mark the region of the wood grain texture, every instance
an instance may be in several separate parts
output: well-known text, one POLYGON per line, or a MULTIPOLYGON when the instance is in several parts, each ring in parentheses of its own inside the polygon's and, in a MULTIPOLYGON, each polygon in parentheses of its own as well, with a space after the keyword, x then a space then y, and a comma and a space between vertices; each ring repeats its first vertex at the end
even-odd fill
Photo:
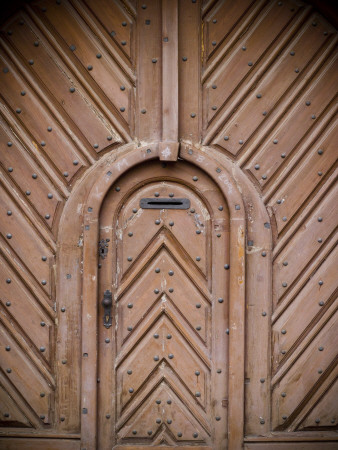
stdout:
MULTIPOLYGON (((91 318, 81 324, 81 306, 91 297, 96 298, 95 284, 82 296, 82 281, 97 262, 92 249, 87 259, 89 266, 83 267, 83 243, 91 231, 84 226, 92 226, 84 207, 99 166, 102 173, 119 173, 127 169, 123 156, 140 144, 139 162, 157 156, 159 141, 181 142, 179 157, 194 164, 195 155, 187 152, 196 146, 231 172, 243 197, 246 217, 246 305, 246 322, 238 332, 239 346, 229 342, 229 393, 245 387, 245 401, 239 395, 237 405, 229 404, 230 448, 237 449, 243 434, 261 439, 243 444, 248 448, 318 448, 318 443, 290 441, 288 436, 313 436, 313 440, 328 439, 337 427, 337 360, 335 319, 337 315, 336 251, 337 111, 337 37, 335 29, 309 2, 264 0, 190 0, 137 2, 133 0, 40 0, 30 2, 6 20, 0 32, 0 173, 1 313, 0 434, 13 433, 0 443, 7 448, 79 448, 79 442, 64 440, 57 444, 43 434, 52 431, 65 440, 67 433, 79 433, 82 420, 83 446, 94 432, 96 370, 104 356, 108 367, 113 367, 112 357, 102 335, 96 361, 96 340, 81 345, 82 326, 96 331, 91 318), (245 361, 245 383, 231 372, 231 363, 245 361), (25 443, 13 437, 24 430, 42 437, 25 443), (246 422, 231 423, 231 417, 241 417, 242 412, 246 422), (79 227, 73 230, 72 215, 78 215, 79 227), (81 382, 81 359, 88 380, 81 382), (278 436, 279 442, 269 441, 272 432, 278 436), (87 394, 88 404, 79 404, 87 394)), ((170 228, 164 216, 160 231, 141 222, 145 233, 121 247, 121 287, 118 303, 128 304, 130 291, 155 289, 141 258, 157 258, 165 267, 176 264, 175 274, 189 260, 192 267, 180 279, 183 297, 202 295, 207 312, 211 258, 215 257, 205 243, 200 248, 185 237, 184 223, 175 217, 174 222, 182 226, 182 234, 170 228), (144 253, 141 236, 149 245, 144 253)), ((200 309, 191 314, 184 308, 180 324, 174 321, 160 323, 163 330, 173 326, 183 335, 177 354, 189 353, 194 338, 203 349, 196 353, 207 362, 209 337, 203 327, 211 324, 205 319, 199 338, 182 333, 199 319, 200 309)), ((140 400, 132 415, 117 421, 122 440, 138 412, 149 408, 151 395, 176 395, 175 401, 185 396, 159 384, 142 404, 141 389, 134 388, 140 400)), ((98 399, 98 419, 103 428, 102 449, 115 427, 105 417, 109 401, 101 388, 98 399)), ((129 348, 127 333, 117 337, 122 367, 145 341, 139 336, 129 348)), ((211 447, 207 419, 196 413, 194 404, 192 422, 204 423, 205 448, 211 447)), ((157 318, 156 299, 143 295, 142 299, 157 318)), ((144 319, 135 304, 135 328, 144 319)), ((95 317, 95 304, 88 304, 86 313, 95 317)), ((178 308, 173 297, 169 302, 173 314, 178 308)), ((323 448, 334 448, 335 442, 322 442, 323 448)), ((180 422, 187 416, 187 408, 182 406, 180 422)), ((90 207, 95 210, 97 199, 93 193, 90 207)), ((169 445, 174 437, 162 430, 169 445)), ((120 411, 129 411, 122 398, 120 411)), ((186 181, 193 176, 188 170, 183 176, 186 181)), ((145 365, 143 378, 151 380, 145 365)), ((141 328, 149 334, 150 322, 141 328)), ((226 183, 219 172, 218 183, 226 183)), ((123 324, 128 314, 118 317, 123 324)), ((137 448, 130 441, 125 448, 137 448)), ((159 297, 169 293, 160 289, 159 297)), ((189 385, 180 390, 189 393, 189 385)))

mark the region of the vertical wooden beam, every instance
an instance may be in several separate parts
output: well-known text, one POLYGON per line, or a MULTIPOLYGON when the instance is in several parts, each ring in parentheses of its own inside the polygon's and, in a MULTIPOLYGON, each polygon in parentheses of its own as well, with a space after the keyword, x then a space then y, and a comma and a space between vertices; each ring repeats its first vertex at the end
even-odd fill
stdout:
POLYGON ((178 154, 178 61, 178 0, 162 0, 162 142, 160 146, 160 159, 168 161, 176 161, 178 154))

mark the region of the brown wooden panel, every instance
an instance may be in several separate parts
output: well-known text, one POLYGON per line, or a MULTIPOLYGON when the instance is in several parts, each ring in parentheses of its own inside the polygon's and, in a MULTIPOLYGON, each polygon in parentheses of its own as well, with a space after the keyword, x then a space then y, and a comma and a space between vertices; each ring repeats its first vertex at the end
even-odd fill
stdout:
POLYGON ((26 438, 0 438, 0 445, 2 449, 7 450, 18 450, 16 449, 29 450, 79 450, 81 446, 79 440, 61 439, 30 438, 24 437, 26 438))
POLYGON ((272 397, 272 401, 275 406, 272 411, 273 428, 290 426, 290 422, 295 419, 297 413, 296 409, 302 401, 306 401, 306 397, 314 386, 329 367, 336 357, 337 351, 336 352, 335 338, 337 334, 337 315, 334 315, 335 311, 333 309, 331 317, 302 354, 296 364, 292 365, 290 369, 278 383, 274 389, 272 397), (302 383, 298 383, 302 373, 302 383))
POLYGON ((334 207, 336 195, 336 189, 330 191, 309 217, 304 223, 304 227, 299 229, 298 231, 277 257, 274 263, 274 286, 273 291, 276 302, 280 301, 300 273, 317 253, 322 244, 335 229, 337 222, 337 214, 334 207), (302 257, 298 258, 301 253, 302 257))
MULTIPOLYGON (((313 16, 306 24, 303 29, 286 47, 278 58, 278 63, 274 64, 271 69, 265 72, 261 80, 255 84, 254 88, 246 98, 244 102, 238 109, 227 123, 223 129, 222 134, 216 142, 224 140, 224 136, 228 136, 226 143, 226 148, 231 154, 236 155, 240 150, 242 146, 246 144, 255 131, 264 121, 266 116, 277 104, 283 95, 286 95, 288 90, 312 59, 327 39, 323 32, 324 26, 313 27, 312 23, 317 19, 313 16)), ((271 28, 275 33, 278 29, 270 14, 268 16, 271 28)), ((325 97, 321 100, 325 103, 314 112, 319 115, 328 102, 325 97)), ((278 6, 275 6, 276 10, 276 19, 281 20, 283 16, 277 12, 278 6)), ((312 115, 308 113, 310 121, 312 115)), ((329 98, 333 95, 331 90, 329 98)), ((290 8, 287 13, 290 14, 290 8)), ((244 52, 247 57, 247 52, 240 51, 244 52)))
MULTIPOLYGON (((61 106, 85 137, 90 146, 98 151, 110 144, 123 141, 112 127, 102 113, 98 113, 98 108, 94 106, 93 101, 73 75, 69 71, 45 39, 42 38, 39 31, 27 17, 23 17, 24 25, 19 25, 18 20, 11 24, 12 34, 7 34, 7 38, 13 46, 19 50, 25 70, 29 70, 47 89, 61 106), (35 41, 39 45, 34 45, 35 41), (98 144, 98 148, 93 146, 98 144)), ((92 71, 88 69, 88 65, 85 70, 90 74, 92 71)), ((47 131, 47 126, 43 128, 47 131)), ((17 91, 19 96, 19 88, 17 91)), ((47 134, 45 130, 43 134, 47 134)))
POLYGON ((270 442, 262 443, 264 442, 256 443, 247 443, 243 446, 245 450, 266 450, 264 449, 273 450, 318 450, 318 448, 325 450, 336 450, 337 446, 337 442, 327 442, 321 441, 320 443, 316 442, 289 442, 281 443, 283 442, 276 443, 270 442))
MULTIPOLYGON (((226 301, 225 280, 216 278, 217 274, 223 274, 226 255, 226 241, 228 232, 226 207, 215 187, 201 172, 183 164, 167 167, 157 163, 141 171, 135 170, 117 184, 104 207, 101 218, 101 239, 112 241, 111 228, 115 230, 117 241, 117 254, 103 259, 100 271, 102 293, 111 283, 112 273, 117 273, 116 282, 113 278, 115 296, 116 337, 115 362, 117 395, 115 400, 117 409, 115 433, 117 443, 148 442, 155 446, 166 442, 178 447, 180 443, 200 442, 206 445, 214 439, 219 447, 225 440, 224 428, 216 426, 226 420, 226 411, 221 405, 221 399, 226 399, 225 368, 225 333, 218 337, 223 352, 214 353, 215 327, 225 327, 220 322, 226 320, 226 301), (153 210, 139 208, 139 199, 149 197, 163 199, 190 198, 191 205, 188 210, 172 209, 153 210), (116 225, 110 226, 114 210, 113 205, 118 206, 120 195, 127 196, 119 215, 113 217, 116 225), (213 210, 193 191, 197 188, 202 191, 214 205, 213 210), (148 177, 148 183, 131 195, 127 190, 139 185, 138 178, 144 184, 148 177), (183 175, 189 174, 184 184, 171 181, 173 173, 176 179, 183 175), (208 388, 211 384, 219 394, 216 400, 208 388), (215 261, 212 278, 210 270, 211 261, 215 261), (205 265, 205 274, 199 267, 200 262, 205 265), (156 183, 153 179, 154 174, 160 177, 156 183), (196 256, 200 255, 201 261, 196 261, 196 256)), ((112 370, 106 359, 106 350, 102 348, 100 377, 112 370)), ((109 399, 99 403, 110 413, 109 399)), ((108 334, 102 326, 100 341, 108 334)), ((103 426, 107 419, 102 416, 103 426)))
MULTIPOLYGON (((92 78, 100 91, 100 95, 106 95, 111 103, 110 108, 114 110, 120 121, 126 126, 129 122, 131 117, 130 102, 130 85, 125 86, 125 82, 124 77, 119 74, 119 67, 113 63, 106 52, 102 55, 102 46, 93 33, 81 18, 76 14, 75 10, 65 3, 51 3, 48 7, 45 12, 41 12, 41 8, 33 8, 36 12, 44 15, 44 23, 47 18, 50 23, 55 29, 54 33, 58 33, 64 41, 71 56, 81 63, 83 70, 88 70, 92 78), (124 86, 124 90, 121 90, 121 86, 124 86), (93 68, 89 70, 90 65, 93 68)), ((116 12, 120 10, 115 5, 115 10, 109 14, 104 16, 106 20, 111 20, 111 16, 116 18, 112 23, 113 30, 120 19, 119 27, 126 33, 130 28, 130 24, 124 27, 121 23, 125 23, 126 17, 116 17, 116 12)), ((129 36, 121 36, 122 42, 126 42, 125 49, 130 54, 130 41, 129 36)), ((106 14, 106 8, 101 4, 99 10, 102 14, 106 14)), ((97 142, 101 148, 106 146, 106 141, 97 142)))

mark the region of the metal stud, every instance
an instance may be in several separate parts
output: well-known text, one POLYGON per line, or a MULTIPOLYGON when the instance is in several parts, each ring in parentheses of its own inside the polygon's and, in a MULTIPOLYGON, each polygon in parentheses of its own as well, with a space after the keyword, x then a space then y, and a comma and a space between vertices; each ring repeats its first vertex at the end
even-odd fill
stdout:
POLYGON ((282 286, 285 287, 287 287, 287 283, 286 282, 282 282, 282 286))
POLYGON ((263 383, 265 382, 265 378, 260 378, 260 383, 264 384, 263 383))
POLYGON ((154 291, 155 294, 158 294, 159 293, 159 289, 156 288, 154 291))
POLYGON ((133 304, 131 303, 130 303, 126 306, 130 309, 134 308, 133 307, 133 304))
POLYGON ((282 392, 281 395, 284 399, 286 397, 286 393, 284 392, 282 392))
POLYGON ((65 307, 61 307, 61 312, 65 312, 66 310, 66 308, 65 307))
POLYGON ((12 238, 12 234, 8 233, 6 235, 7 239, 11 239, 12 238))
POLYGON ((266 257, 267 253, 264 251, 261 253, 262 257, 266 257))
POLYGON ((224 301, 223 298, 218 298, 218 302, 221 303, 225 302, 224 301))
POLYGON ((323 351, 324 349, 325 348, 321 346, 317 349, 320 351, 323 351))
POLYGON ((162 222, 158 219, 156 219, 155 222, 156 225, 158 225, 162 222))
POLYGON ((170 226, 174 226, 174 222, 172 221, 170 221, 169 224, 170 226))
POLYGON ((230 269, 230 265, 229 264, 225 264, 224 267, 225 270, 229 270, 230 269))
POLYGON ((201 397, 201 393, 200 392, 196 392, 195 395, 197 397, 201 397))
POLYGON ((157 420, 156 418, 156 423, 159 424, 163 421, 159 418, 157 420))
POLYGON ((44 347, 40 347, 40 352, 45 352, 46 348, 44 347))
POLYGON ((198 331, 202 330, 201 329, 201 326, 197 326, 196 329, 198 331))
POLYGON ((324 154, 323 153, 323 150, 321 149, 319 149, 317 153, 320 155, 324 154))
POLYGON ((194 434, 193 432, 193 437, 196 438, 198 437, 198 433, 196 431, 194 434))
POLYGON ((157 399, 159 400, 156 400, 156 404, 161 404, 161 400, 157 399))
POLYGON ((172 423, 172 420, 171 419, 167 419, 167 423, 170 424, 172 423))
POLYGON ((199 256, 197 256, 196 259, 196 261, 201 261, 201 257, 199 256))
POLYGON ((132 326, 128 326, 127 329, 128 331, 132 331, 133 327, 132 326))
POLYGON ((196 230, 196 234, 201 234, 201 230, 196 230))
POLYGON ((155 273, 160 273, 160 268, 155 268, 155 273))
POLYGON ((132 433, 134 435, 138 434, 137 433, 137 430, 133 430, 132 433))
POLYGON ((195 118, 196 117, 196 113, 192 113, 190 114, 191 118, 195 118))
POLYGON ((156 333, 152 336, 156 339, 160 338, 159 337, 159 334, 157 333, 156 333))
POLYGON ((169 288, 169 292, 172 293, 174 292, 174 288, 169 288))
POLYGON ((173 270, 169 270, 168 274, 170 275, 168 276, 173 276, 174 275, 174 271, 173 270))
POLYGON ((174 357, 174 355, 170 353, 168 356, 169 359, 173 359, 174 357))
POLYGON ((5 349, 8 353, 11 349, 11 347, 10 346, 6 346, 5 349))
POLYGON ((166 338, 170 340, 172 337, 172 335, 171 334, 167 334, 166 338))
POLYGON ((70 87, 69 90, 72 94, 73 93, 75 92, 75 88, 74 87, 70 87))
POLYGON ((6 281, 7 284, 10 284, 11 283, 11 279, 9 278, 7 278, 6 281))
POLYGON ((264 317, 268 314, 264 311, 262 313, 263 318, 264 317))
POLYGON ((41 321, 40 324, 42 327, 46 327, 44 326, 46 325, 44 321, 41 321))
POLYGON ((250 60, 248 63, 248 67, 249 65, 251 67, 253 64, 250 60))
POLYGON ((178 432, 177 435, 178 437, 182 437, 184 435, 180 432, 178 432))
POLYGON ((201 308, 201 304, 199 303, 195 305, 197 309, 201 308))
POLYGON ((186 62, 188 58, 185 56, 181 58, 183 59, 182 60, 185 62, 186 62))
POLYGON ((148 430, 147 433, 150 437, 151 436, 153 432, 151 431, 153 430, 148 430))
POLYGON ((224 140, 227 141, 229 140, 229 136, 224 136, 224 140))
POLYGON ((134 391, 134 389, 133 388, 129 388, 129 393, 133 393, 134 391))

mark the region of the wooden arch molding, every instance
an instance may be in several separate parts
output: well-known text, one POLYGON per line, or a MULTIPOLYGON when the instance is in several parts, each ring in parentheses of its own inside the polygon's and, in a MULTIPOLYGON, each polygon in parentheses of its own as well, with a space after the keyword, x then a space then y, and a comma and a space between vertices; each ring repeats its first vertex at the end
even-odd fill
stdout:
MULTIPOLYGON (((81 428, 81 448, 94 449, 96 440, 97 396, 97 341, 94 337, 97 332, 97 305, 98 279, 98 252, 97 248, 100 208, 109 190, 120 176, 135 166, 160 157, 160 145, 156 143, 138 147, 134 144, 127 144, 113 154, 109 153, 94 165, 77 184, 64 209, 60 223, 58 249, 57 300, 58 327, 57 344, 57 400, 59 404, 59 430, 65 432, 77 432, 81 428)), ((211 156, 212 149, 181 143, 180 158, 200 168, 215 181, 227 201, 230 213, 230 267, 229 342, 229 399, 228 408, 229 450, 242 449, 244 434, 244 414, 257 415, 257 429, 251 432, 266 432, 269 427, 269 413, 264 400, 269 396, 269 325, 265 316, 269 316, 270 280, 264 280, 263 274, 270 273, 271 234, 269 220, 265 209, 252 185, 241 171, 225 158, 211 156), (260 362, 252 372, 258 376, 254 383, 263 377, 266 381, 260 392, 260 398, 254 398, 248 385, 245 393, 245 367, 252 364, 258 357, 260 362), (251 323, 259 317, 263 319, 259 331, 253 329, 251 323), (245 347, 256 348, 255 354, 250 354, 245 362, 245 347), (256 335, 255 347, 249 344, 256 335)))

